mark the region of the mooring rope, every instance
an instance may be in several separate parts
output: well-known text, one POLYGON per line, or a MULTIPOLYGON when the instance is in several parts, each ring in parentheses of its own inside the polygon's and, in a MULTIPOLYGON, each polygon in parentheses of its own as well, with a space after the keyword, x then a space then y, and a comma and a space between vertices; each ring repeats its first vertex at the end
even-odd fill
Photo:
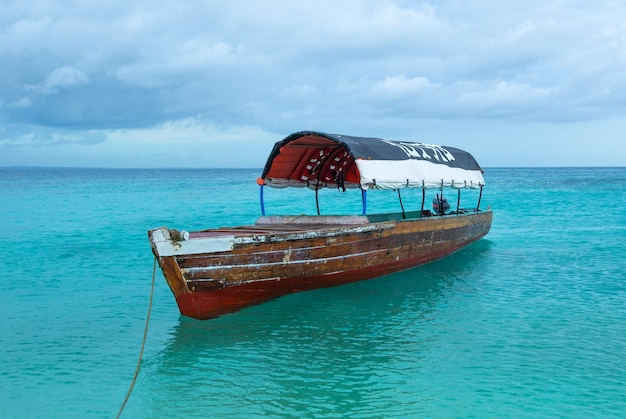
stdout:
POLYGON ((119 419, 131 394, 137 379, 140 369, 141 363, 146 341, 150 317, 153 298, 155 281, 157 260, 155 256, 153 269, 151 289, 145 327, 141 347, 137 364, 133 378, 129 389, 118 413, 115 419, 119 419))

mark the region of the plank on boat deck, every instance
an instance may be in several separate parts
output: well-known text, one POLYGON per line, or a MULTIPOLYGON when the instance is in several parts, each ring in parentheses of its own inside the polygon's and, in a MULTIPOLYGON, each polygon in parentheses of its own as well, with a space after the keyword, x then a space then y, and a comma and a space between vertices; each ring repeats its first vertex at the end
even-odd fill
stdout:
POLYGON ((215 237, 229 235, 240 236, 244 236, 252 234, 289 233, 294 232, 315 230, 339 228, 346 227, 352 225, 338 224, 294 224, 292 225, 286 224, 280 225, 257 225, 212 229, 194 232, 190 232, 190 238, 215 237))

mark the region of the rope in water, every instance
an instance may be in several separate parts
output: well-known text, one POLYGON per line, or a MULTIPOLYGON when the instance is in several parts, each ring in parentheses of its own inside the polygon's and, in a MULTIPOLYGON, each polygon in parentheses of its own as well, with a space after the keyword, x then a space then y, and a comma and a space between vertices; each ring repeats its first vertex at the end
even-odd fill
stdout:
POLYGON ((141 347, 137 364, 135 372, 129 389, 118 413, 115 419, 119 419, 131 394, 137 379, 140 369, 143 354, 146 341, 150 317, 152 305, 154 290, 156 271, 156 266, 157 260, 155 256, 153 269, 151 289, 148 310, 144 332, 141 347))

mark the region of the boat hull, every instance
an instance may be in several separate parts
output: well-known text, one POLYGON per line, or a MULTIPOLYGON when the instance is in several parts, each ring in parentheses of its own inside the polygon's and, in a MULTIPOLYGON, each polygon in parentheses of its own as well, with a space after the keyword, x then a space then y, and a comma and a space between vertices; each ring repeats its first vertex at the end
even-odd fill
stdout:
POLYGON ((394 220, 371 223, 357 217, 338 217, 313 224, 314 216, 303 222, 280 222, 230 229, 219 229, 193 233, 186 240, 177 232, 162 227, 149 232, 153 251, 183 315, 199 319, 208 319, 291 293, 344 284, 377 277, 419 266, 447 256, 481 238, 489 232, 492 219, 492 211, 404 220, 394 220))

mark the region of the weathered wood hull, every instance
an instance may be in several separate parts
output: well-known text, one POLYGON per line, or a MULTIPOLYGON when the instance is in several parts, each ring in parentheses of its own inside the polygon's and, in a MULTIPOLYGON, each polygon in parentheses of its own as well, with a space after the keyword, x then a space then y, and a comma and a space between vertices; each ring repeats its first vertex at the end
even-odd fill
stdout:
POLYGON ((187 240, 181 240, 180 234, 162 227, 149 232, 153 251, 183 315, 199 319, 211 318, 290 293, 337 285, 372 278, 415 267, 444 257, 478 240, 488 233, 492 219, 492 211, 407 220, 395 220, 370 223, 363 217, 334 217, 315 224, 309 223, 319 218, 308 217, 304 221, 266 224, 227 229, 217 229, 191 233, 187 240))

